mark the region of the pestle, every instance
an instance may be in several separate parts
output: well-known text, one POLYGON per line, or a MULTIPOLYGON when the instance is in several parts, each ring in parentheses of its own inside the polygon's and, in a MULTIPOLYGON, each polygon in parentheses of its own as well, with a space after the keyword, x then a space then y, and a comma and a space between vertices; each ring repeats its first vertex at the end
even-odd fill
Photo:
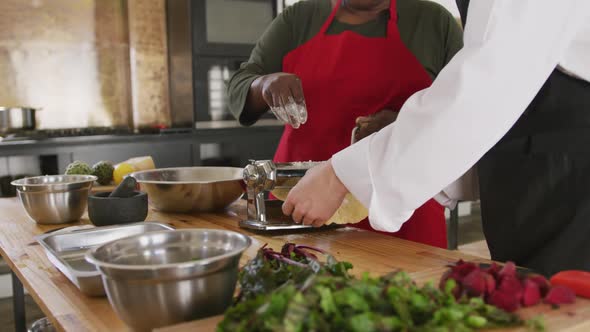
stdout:
POLYGON ((126 198, 130 197, 134 195, 137 183, 135 178, 131 176, 126 176, 123 180, 111 193, 108 197, 115 197, 126 198))

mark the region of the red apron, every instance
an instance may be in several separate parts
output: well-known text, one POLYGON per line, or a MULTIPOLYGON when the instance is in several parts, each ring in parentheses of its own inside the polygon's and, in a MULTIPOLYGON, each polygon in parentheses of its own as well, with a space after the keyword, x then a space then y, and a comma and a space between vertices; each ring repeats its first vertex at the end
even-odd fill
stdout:
MULTIPOLYGON (((366 37, 351 31, 346 31, 336 35, 327 35, 326 31, 333 21, 340 5, 340 0, 317 35, 285 56, 283 60, 283 71, 297 75, 302 83, 308 114, 308 121, 298 129, 286 125, 274 159, 278 162, 307 161, 318 161, 327 160, 350 144, 350 136, 357 117, 372 114, 384 109, 399 110, 403 104, 412 94, 429 86, 432 82, 427 72, 402 42, 397 26, 396 0, 390 0, 390 17, 385 38, 366 37)), ((435 200, 431 200, 417 210, 412 218, 403 225, 399 232, 389 234, 410 240, 446 248, 446 228, 443 209, 435 200)), ((372 230, 367 219, 354 227, 372 230)))

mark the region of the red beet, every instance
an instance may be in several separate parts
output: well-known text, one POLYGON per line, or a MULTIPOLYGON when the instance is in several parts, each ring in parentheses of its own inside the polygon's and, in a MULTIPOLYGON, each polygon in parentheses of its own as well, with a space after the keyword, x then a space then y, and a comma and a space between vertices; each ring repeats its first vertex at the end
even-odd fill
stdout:
POLYGON ((453 271, 459 273, 460 275, 464 277, 466 276, 473 271, 479 268, 476 264, 469 262, 464 262, 463 260, 459 260, 456 264, 452 269, 453 271))
POLYGON ((516 265, 512 262, 507 262, 498 273, 499 277, 502 278, 508 276, 512 277, 516 277, 516 265))
POLYGON ((539 303, 541 299, 540 287, 537 283, 529 279, 524 281, 524 289, 523 293, 522 304, 526 307, 535 305, 539 303))
POLYGON ((491 295, 496 289, 496 281, 493 275, 489 273, 485 273, 486 287, 486 295, 491 295))
POLYGON ((469 296, 480 296, 485 294, 487 289, 487 278, 488 274, 478 269, 471 271, 463 280, 463 285, 466 291, 469 296))
POLYGON ((460 274, 459 272, 455 271, 451 271, 451 273, 449 277, 450 278, 454 279, 458 283, 462 283, 465 277, 465 276, 460 274))
POLYGON ((495 278, 497 279, 499 277, 499 273, 501 269, 501 267, 497 264, 494 261, 488 268, 484 270, 486 272, 491 275, 495 278))
POLYGON ((456 285, 452 292, 455 298, 458 299, 460 298, 462 291, 461 280, 462 282, 463 277, 456 272, 452 270, 449 270, 445 272, 445 273, 441 278, 439 285, 439 290, 440 288, 443 292, 445 290, 447 281, 450 279, 452 279, 456 281, 456 285))
POLYGON ((543 276, 538 274, 529 274, 531 275, 527 275, 526 279, 531 281, 537 284, 539 288, 542 297, 546 296, 547 292, 549 291, 550 285, 549 281, 543 276))
POLYGON ((502 278, 502 279, 499 285, 498 290, 509 294, 513 297, 519 302, 522 298, 523 292, 523 287, 521 281, 517 278, 513 276, 506 276, 502 278))
POLYGON ((512 312, 518 309, 520 305, 520 301, 512 294, 506 291, 500 290, 496 290, 490 297, 488 302, 491 304, 508 312, 512 312))
POLYGON ((575 294, 572 290, 567 287, 563 286, 553 286, 549 291, 545 298, 545 302, 552 305, 556 305, 573 303, 575 300, 575 294))
POLYGON ((452 292, 456 299, 465 294, 470 297, 480 296, 484 298, 486 302, 508 312, 513 312, 521 306, 528 307, 538 304, 543 298, 546 303, 553 305, 571 303, 575 302, 575 294, 570 288, 562 286, 552 287, 546 278, 541 275, 533 274, 519 276, 516 269, 516 265, 512 262, 507 262, 502 268, 494 263, 484 270, 474 263, 460 260, 454 265, 450 265, 450 269, 442 276, 439 286, 441 290, 445 289, 446 284, 449 279, 455 280, 456 285, 452 292))

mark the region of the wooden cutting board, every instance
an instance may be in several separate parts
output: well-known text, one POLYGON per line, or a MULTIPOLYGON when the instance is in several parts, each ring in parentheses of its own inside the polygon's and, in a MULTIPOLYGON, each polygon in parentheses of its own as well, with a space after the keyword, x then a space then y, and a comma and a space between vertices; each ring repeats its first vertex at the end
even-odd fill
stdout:
POLYGON ((155 332, 184 332, 188 331, 203 332, 214 332, 219 322, 223 319, 223 315, 218 315, 220 316, 215 316, 204 319, 199 320, 162 328, 153 330, 155 332))

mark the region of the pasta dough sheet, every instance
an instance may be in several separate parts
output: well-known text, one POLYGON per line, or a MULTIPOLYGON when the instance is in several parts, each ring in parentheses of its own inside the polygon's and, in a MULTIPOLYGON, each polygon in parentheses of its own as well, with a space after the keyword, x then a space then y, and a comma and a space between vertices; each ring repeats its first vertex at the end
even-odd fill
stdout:
MULTIPOLYGON (((352 194, 348 193, 345 197, 341 206, 335 213, 326 223, 326 225, 333 224, 347 224, 359 222, 368 217, 368 211, 352 194)), ((274 197, 282 201, 285 201, 291 188, 276 188, 270 192, 274 197)), ((289 187, 293 188, 300 178, 292 178, 281 182, 279 186, 289 187)))

